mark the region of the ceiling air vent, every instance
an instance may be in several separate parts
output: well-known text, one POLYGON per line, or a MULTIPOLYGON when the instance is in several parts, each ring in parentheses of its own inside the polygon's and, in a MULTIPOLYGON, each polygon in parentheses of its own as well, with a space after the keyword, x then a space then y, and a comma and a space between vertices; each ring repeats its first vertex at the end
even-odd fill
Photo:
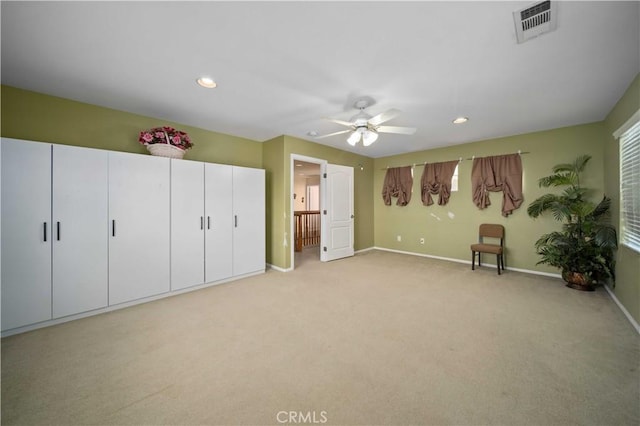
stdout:
POLYGON ((530 39, 551 31, 555 30, 557 26, 557 11, 556 2, 548 0, 534 4, 522 9, 513 12, 517 39, 518 43, 522 43, 530 39))

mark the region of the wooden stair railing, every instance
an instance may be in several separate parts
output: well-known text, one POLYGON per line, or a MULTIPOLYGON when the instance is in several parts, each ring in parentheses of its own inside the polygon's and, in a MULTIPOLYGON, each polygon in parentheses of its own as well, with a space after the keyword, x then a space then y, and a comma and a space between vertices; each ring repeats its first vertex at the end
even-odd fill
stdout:
POLYGON ((295 251, 300 252, 305 247, 320 244, 320 211, 294 211, 295 223, 295 233, 294 237, 295 245, 295 251))

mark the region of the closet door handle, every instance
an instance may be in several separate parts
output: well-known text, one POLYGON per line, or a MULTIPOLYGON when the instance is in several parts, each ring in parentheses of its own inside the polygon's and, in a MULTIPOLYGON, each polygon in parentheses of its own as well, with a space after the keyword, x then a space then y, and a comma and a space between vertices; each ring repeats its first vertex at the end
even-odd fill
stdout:
POLYGON ((205 217, 201 216, 200 219, 201 230, 205 229, 204 228, 204 218, 205 217))
POLYGON ((47 222, 44 222, 44 232, 43 234, 44 238, 43 238, 45 243, 46 241, 47 243, 47 222))
POLYGON ((116 221, 114 220, 112 220, 112 237, 115 237, 116 235, 116 221))
POLYGON ((60 221, 56 222, 57 234, 57 240, 60 241, 60 222, 58 222, 60 221))
POLYGON ((238 225, 238 216, 236 215, 234 215, 234 225, 237 229, 238 225))
POLYGON ((207 216, 207 229, 210 229, 210 225, 211 219, 210 221, 210 216, 207 216))

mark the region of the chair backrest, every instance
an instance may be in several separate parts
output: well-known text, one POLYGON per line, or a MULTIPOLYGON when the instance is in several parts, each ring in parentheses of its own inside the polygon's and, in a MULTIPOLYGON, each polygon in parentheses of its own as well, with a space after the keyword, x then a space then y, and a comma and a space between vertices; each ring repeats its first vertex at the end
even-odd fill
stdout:
POLYGON ((483 237, 498 238, 500 239, 500 245, 504 244, 503 243, 504 233, 504 226, 497 224, 481 224, 479 228, 479 237, 481 242, 483 237))

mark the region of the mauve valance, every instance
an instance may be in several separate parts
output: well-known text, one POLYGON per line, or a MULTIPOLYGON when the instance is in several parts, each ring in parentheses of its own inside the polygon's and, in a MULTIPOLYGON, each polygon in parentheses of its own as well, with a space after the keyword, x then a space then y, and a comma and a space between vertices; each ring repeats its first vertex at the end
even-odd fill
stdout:
POLYGON ((446 205, 450 197, 451 189, 451 184, 452 178, 459 161, 447 161, 449 162, 431 163, 425 164, 421 180, 421 195, 423 205, 428 206, 434 204, 431 194, 438 195, 438 205, 446 205))
POLYGON ((413 182, 412 170, 412 166, 406 166, 387 169, 383 185, 382 195, 385 205, 391 205, 391 197, 398 197, 396 204, 400 206, 404 206, 408 204, 411 198, 411 194, 413 182))
POLYGON ((488 192, 503 192, 502 215, 506 217, 512 213, 515 209, 519 208, 523 201, 522 186, 522 166, 521 159, 519 154, 509 154, 497 156, 477 158, 473 159, 472 174, 471 175, 473 200, 478 208, 483 209, 491 204, 488 192))

